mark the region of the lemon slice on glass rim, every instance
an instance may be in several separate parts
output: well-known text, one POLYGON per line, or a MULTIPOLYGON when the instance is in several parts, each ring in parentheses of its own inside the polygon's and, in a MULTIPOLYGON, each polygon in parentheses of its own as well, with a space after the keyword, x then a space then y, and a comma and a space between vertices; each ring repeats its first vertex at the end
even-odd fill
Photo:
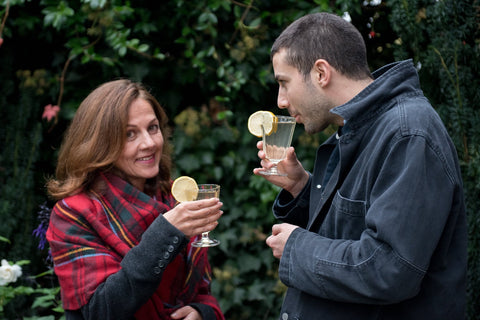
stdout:
POLYGON ((257 111, 250 115, 248 122, 248 129, 251 134, 258 137, 262 137, 263 133, 262 130, 262 126, 264 131, 267 136, 277 131, 278 119, 272 112, 268 111, 257 111))
POLYGON ((179 202, 192 201, 197 198, 199 188, 196 182, 193 178, 186 176, 181 176, 174 180, 171 188, 171 192, 174 198, 179 202))

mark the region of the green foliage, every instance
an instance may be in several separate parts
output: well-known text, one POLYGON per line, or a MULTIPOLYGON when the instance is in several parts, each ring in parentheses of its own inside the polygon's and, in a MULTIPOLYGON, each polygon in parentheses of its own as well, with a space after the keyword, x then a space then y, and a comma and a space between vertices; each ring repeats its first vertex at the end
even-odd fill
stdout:
POLYGON ((176 176, 187 175, 194 177, 198 183, 221 183, 221 198, 224 205, 224 214, 219 225, 212 235, 221 241, 221 246, 209 249, 214 277, 213 292, 219 299, 223 310, 229 319, 250 319, 260 314, 265 318, 274 316, 279 307, 282 291, 278 289, 279 285, 276 275, 276 266, 271 253, 263 243, 274 221, 269 207, 278 191, 262 179, 253 176, 251 172, 255 154, 255 141, 252 135, 245 134, 245 115, 227 112, 227 116, 221 121, 218 116, 225 112, 215 113, 211 111, 216 107, 211 105, 199 111, 189 108, 180 113, 175 119, 176 129, 174 133, 176 176), (246 303, 253 308, 244 308, 246 303))
POLYGON ((478 312, 480 308, 480 153, 480 93, 478 89, 480 85, 479 71, 480 67, 480 30, 478 26, 478 14, 480 7, 479 2, 446 0, 442 1, 396 0, 389 3, 392 8, 391 20, 402 44, 396 52, 399 57, 412 57, 420 68, 419 72, 424 91, 442 118, 455 144, 460 160, 464 183, 469 229, 468 306, 468 315, 470 319, 480 319, 478 312))
MULTIPOLYGON (((32 231, 36 226, 35 215, 37 204, 44 197, 32 191, 38 188, 37 179, 42 173, 38 171, 39 147, 42 141, 42 123, 35 120, 35 114, 39 112, 35 107, 34 94, 25 81, 17 96, 18 100, 9 105, 3 97, 4 107, 0 109, 0 116, 8 126, 3 126, 0 130, 0 142, 2 149, 0 156, 0 215, 2 223, 0 225, 0 234, 12 240, 12 245, 7 248, 6 243, 0 243, 0 252, 8 252, 10 257, 17 259, 24 258, 23 254, 33 252, 36 245, 33 241, 25 241, 25 238, 29 239, 32 231), (4 106, 9 106, 7 110, 4 106)), ((7 85, 0 87, 0 96, 11 96, 12 84, 9 80, 1 83, 7 85)), ((39 257, 35 253, 31 258, 39 257)))
MULTIPOLYGON (((168 111, 173 129, 175 176, 190 175, 200 183, 214 182, 222 185, 221 197, 225 213, 213 235, 223 243, 210 251, 214 279, 213 289, 228 319, 277 319, 285 287, 277 278, 278 263, 264 242, 275 222, 270 207, 279 190, 251 173, 258 164, 254 138, 246 128, 246 120, 253 111, 264 109, 280 113, 276 107, 276 90, 269 55, 270 47, 276 37, 290 22, 307 13, 327 10, 340 14, 347 11, 365 39, 372 70, 396 59, 412 58, 419 65, 422 87, 440 114, 453 138, 462 162, 470 225, 469 272, 469 317, 475 319, 474 310, 478 308, 480 287, 479 146, 478 80, 479 56, 478 2, 445 0, 388 0, 379 5, 343 0, 283 0, 279 1, 177 0, 162 2, 142 0, 127 2, 117 0, 41 1, 1 0, 0 21, 9 14, 0 36, 5 40, 0 48, 0 144, 0 234, 12 240, 10 244, 0 242, 0 250, 15 260, 29 258, 37 272, 46 267, 31 235, 38 223, 36 216, 39 205, 46 201, 44 186, 45 178, 54 172, 57 151, 64 131, 81 100, 99 84, 116 78, 125 77, 145 83, 168 111), (51 122, 42 118, 42 107, 48 104, 59 105, 62 111, 51 122)), ((305 168, 312 170, 314 150, 329 133, 309 137, 299 125, 293 144, 305 168)))
MULTIPOLYGON (((61 306, 60 295, 60 289, 56 281, 48 281, 42 285, 40 281, 47 278, 54 279, 53 272, 53 268, 35 276, 25 276, 27 270, 25 266, 31 263, 29 260, 21 260, 14 263, 7 262, 6 259, 2 259, 2 269, 9 269, 9 272, 2 270, 2 276, 0 288, 0 317, 3 319, 8 319, 10 315, 14 314, 15 318, 20 317, 23 319, 49 319, 54 320, 56 317, 52 315, 42 316, 43 313, 51 314, 52 312, 57 315, 57 319, 65 319, 63 315, 64 311, 61 306), (28 305, 30 308, 24 309, 22 305, 28 305)), ((8 239, 4 237, 0 237, 0 241, 10 243, 8 239)))

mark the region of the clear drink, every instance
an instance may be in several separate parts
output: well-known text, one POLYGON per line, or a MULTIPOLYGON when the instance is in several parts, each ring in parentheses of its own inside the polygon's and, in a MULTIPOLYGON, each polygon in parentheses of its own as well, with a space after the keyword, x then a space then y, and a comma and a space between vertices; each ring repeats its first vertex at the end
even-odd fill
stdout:
POLYGON ((219 185, 211 184, 200 184, 199 187, 198 194, 196 200, 199 200, 213 198, 219 198, 220 192, 220 187, 219 185))
POLYGON ((264 170, 259 173, 267 175, 286 175, 278 172, 276 165, 285 158, 287 149, 290 147, 293 135, 296 122, 294 117, 286 116, 277 116, 278 120, 277 127, 270 135, 266 135, 263 132, 263 150, 265 153, 267 159, 276 164, 269 170, 264 170))
MULTIPOLYGON (((196 200, 199 200, 213 198, 219 198, 220 194, 220 185, 214 184, 199 184, 198 187, 199 188, 198 193, 196 200)), ((192 243, 192 246, 197 247, 210 247, 219 245, 220 241, 213 239, 209 238, 209 232, 203 232, 201 238, 201 239, 192 243)))

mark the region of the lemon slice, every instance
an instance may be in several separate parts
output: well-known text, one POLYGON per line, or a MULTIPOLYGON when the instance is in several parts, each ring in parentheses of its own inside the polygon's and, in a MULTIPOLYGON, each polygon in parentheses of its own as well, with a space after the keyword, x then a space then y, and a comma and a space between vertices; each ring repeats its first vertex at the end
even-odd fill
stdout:
POLYGON ((176 179, 173 183, 171 188, 171 192, 174 198, 179 202, 192 201, 196 199, 198 194, 198 186, 196 182, 193 178, 186 176, 181 176, 176 179))
POLYGON ((278 119, 272 112, 268 111, 258 111, 252 114, 251 114, 248 120, 248 129, 251 134, 258 137, 262 137, 262 125, 266 135, 269 135, 276 131, 277 127, 278 119))

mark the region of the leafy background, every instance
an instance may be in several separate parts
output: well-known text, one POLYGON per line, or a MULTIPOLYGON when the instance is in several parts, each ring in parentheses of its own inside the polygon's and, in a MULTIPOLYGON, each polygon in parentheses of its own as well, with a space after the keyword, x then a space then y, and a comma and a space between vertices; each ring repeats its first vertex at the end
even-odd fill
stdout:
MULTIPOLYGON (((280 113, 276 106, 276 89, 269 57, 270 46, 282 30, 295 19, 307 13, 325 11, 343 15, 346 11, 365 39, 372 70, 395 60, 411 58, 418 67, 423 89, 444 121, 456 145, 461 164, 466 193, 469 225, 468 319, 480 319, 480 172, 479 51, 480 47, 479 26, 480 5, 478 0, 397 0, 375 1, 319 0, 240 0, 154 1, 84 0, 70 1, 48 0, 0 0, 0 36, 4 41, 0 48, 0 234, 11 242, 0 241, 0 257, 13 261, 27 259, 32 262, 23 266, 24 275, 37 275, 51 268, 46 249, 38 250, 38 239, 31 235, 40 223, 38 216, 43 206, 52 206, 44 190, 45 178, 53 174, 59 145, 64 131, 79 104, 88 93, 103 82, 124 77, 143 82, 166 108, 174 131, 175 176, 190 175, 200 183, 214 182, 222 185, 221 195, 225 213, 213 235, 223 243, 209 252, 214 273, 213 289, 228 319, 277 319, 285 288, 277 274, 278 263, 264 242, 275 222, 271 212, 271 206, 278 189, 251 173, 258 164, 255 145, 257 139, 248 133, 245 120, 258 108, 280 113), (50 121, 41 117, 47 104, 61 107, 60 113, 50 121)), ((0 314, 5 319, 53 319, 60 318, 58 293, 49 292, 49 303, 38 303, 39 293, 17 296, 0 314)), ((316 136, 307 136, 299 125, 292 142, 305 168, 312 169, 314 150, 329 134, 328 130, 316 136)), ((48 274, 40 278, 26 277, 20 284, 38 288, 57 288, 55 276, 48 274)))

